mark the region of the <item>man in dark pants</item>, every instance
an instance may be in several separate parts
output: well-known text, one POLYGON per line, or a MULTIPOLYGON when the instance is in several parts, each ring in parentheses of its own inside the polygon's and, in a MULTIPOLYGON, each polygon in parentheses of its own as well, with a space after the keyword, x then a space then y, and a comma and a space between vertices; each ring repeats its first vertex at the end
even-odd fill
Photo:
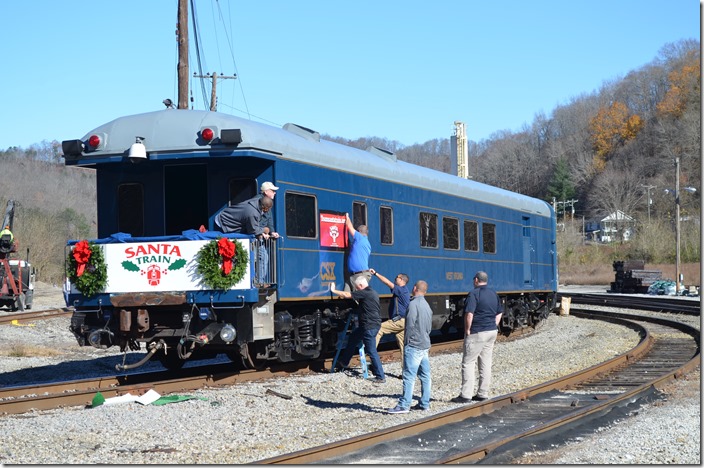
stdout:
POLYGON ((456 403, 467 403, 471 401, 483 401, 489 398, 492 374, 491 370, 493 354, 493 348, 498 332, 498 325, 501 320, 503 309, 502 303, 496 292, 487 286, 488 280, 488 274, 482 271, 478 271, 473 279, 474 288, 467 296, 464 312, 465 332, 463 357, 462 362, 462 383, 460 395, 450 400, 456 403), (475 376, 475 363, 478 363, 479 376, 477 393, 473 395, 475 376))
POLYGON ((371 371, 377 377, 371 381, 375 383, 386 383, 385 375, 380 358, 376 349, 376 336, 381 326, 379 295, 368 284, 367 279, 360 275, 355 282, 355 290, 352 292, 336 290, 335 285, 331 283, 330 289, 332 293, 344 298, 357 300, 360 307, 360 325, 350 333, 346 347, 340 354, 337 366, 343 369, 348 367, 351 358, 357 351, 363 342, 366 352, 369 356, 371 361, 371 371))

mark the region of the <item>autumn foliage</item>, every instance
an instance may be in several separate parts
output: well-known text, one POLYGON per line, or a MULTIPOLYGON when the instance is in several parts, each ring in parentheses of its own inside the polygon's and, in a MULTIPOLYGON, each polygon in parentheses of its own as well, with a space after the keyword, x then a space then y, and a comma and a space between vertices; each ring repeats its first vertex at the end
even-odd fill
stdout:
POLYGON ((634 114, 630 114, 626 105, 620 102, 614 102, 607 108, 601 107, 597 114, 590 122, 590 130, 595 153, 593 160, 594 168, 598 173, 604 170, 608 158, 618 146, 622 145, 629 141, 635 139, 639 132, 643 127, 643 121, 640 116, 634 114))
POLYGON ((668 77, 671 85, 662 101, 657 104, 657 109, 660 114, 678 118, 683 114, 687 106, 688 98, 693 95, 700 96, 701 69, 700 60, 698 57, 694 63, 684 65, 681 69, 677 69, 671 72, 668 77))

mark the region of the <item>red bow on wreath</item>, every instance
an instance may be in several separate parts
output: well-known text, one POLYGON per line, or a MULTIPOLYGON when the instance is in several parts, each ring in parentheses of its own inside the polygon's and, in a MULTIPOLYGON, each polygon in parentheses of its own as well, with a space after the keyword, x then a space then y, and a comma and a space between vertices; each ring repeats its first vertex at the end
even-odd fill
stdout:
POLYGON ((235 254, 235 244, 227 239, 225 238, 220 238, 218 242, 218 253, 222 256, 223 260, 222 270, 225 275, 227 275, 231 272, 232 268, 232 260, 235 254))
POLYGON ((73 256, 77 263, 77 269, 76 273, 79 278, 82 275, 89 260, 91 255, 91 250, 89 245, 86 240, 82 240, 77 243, 73 251, 73 256))

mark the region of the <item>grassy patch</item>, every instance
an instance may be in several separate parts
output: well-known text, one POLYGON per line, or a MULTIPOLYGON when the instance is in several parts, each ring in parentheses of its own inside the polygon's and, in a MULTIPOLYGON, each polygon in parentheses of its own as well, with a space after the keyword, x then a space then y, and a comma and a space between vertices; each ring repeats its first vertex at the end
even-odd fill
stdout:
POLYGON ((42 346, 23 344, 13 344, 2 348, 0 348, 0 356, 25 358, 23 357, 51 357, 63 354, 58 350, 42 346))

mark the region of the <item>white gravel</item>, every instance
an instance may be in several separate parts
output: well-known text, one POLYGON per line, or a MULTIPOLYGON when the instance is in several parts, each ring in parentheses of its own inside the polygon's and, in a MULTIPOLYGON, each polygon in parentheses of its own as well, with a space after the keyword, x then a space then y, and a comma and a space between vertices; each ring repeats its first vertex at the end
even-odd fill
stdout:
MULTIPOLYGON (((395 405, 401 389, 399 362, 384 365, 389 378, 383 386, 338 373, 286 377, 264 382, 241 384, 223 389, 208 389, 190 393, 195 399, 162 406, 144 406, 132 403, 86 409, 82 407, 0 416, 0 464, 242 464, 372 431, 426 416, 417 412, 389 416, 385 410, 395 405), (267 389, 291 396, 290 400, 266 393, 267 389)), ((668 401, 642 407, 638 414, 563 448, 528 454, 521 463, 669 463, 700 464, 700 434, 699 371, 673 386, 668 401)), ((518 341, 497 344, 495 351, 493 396, 508 393, 603 361, 633 346, 639 340, 633 332, 614 325, 572 317, 552 316, 538 334, 518 341)), ((119 357, 118 352, 79 348, 68 329, 69 318, 38 321, 26 327, 0 326, 0 386, 13 381, 59 374, 65 378, 80 369, 94 373, 100 367, 107 374, 119 357), (25 353, 16 352, 24 345, 25 353)), ((461 354, 431 356, 433 387, 431 406, 433 413, 458 407, 448 400, 459 393, 461 354)), ((52 307, 50 298, 43 302, 35 292, 35 308, 52 307)))

